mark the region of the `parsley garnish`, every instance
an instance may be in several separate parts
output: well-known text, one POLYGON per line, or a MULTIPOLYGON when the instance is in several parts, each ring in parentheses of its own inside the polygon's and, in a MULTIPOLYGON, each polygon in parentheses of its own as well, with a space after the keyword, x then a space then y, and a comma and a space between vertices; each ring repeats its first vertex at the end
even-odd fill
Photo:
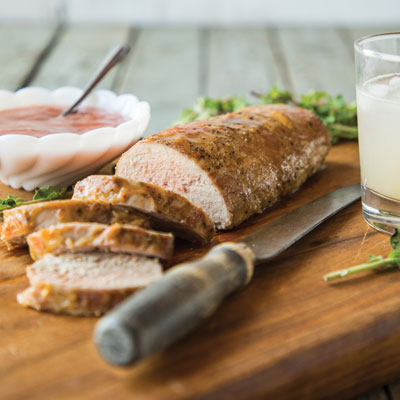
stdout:
POLYGON ((67 189, 67 187, 58 188, 53 186, 50 186, 46 188, 40 188, 36 190, 34 196, 33 195, 33 200, 40 200, 44 201, 49 200, 57 200, 62 199, 66 197, 67 189))
POLYGON ((179 119, 175 124, 184 124, 195 120, 199 120, 208 118, 216 116, 222 114, 235 111, 246 106, 251 105, 243 97, 239 96, 235 96, 225 99, 214 99, 207 97, 199 97, 196 101, 192 109, 187 108, 183 110, 181 115, 179 119))
POLYGON ((20 198, 16 198, 10 195, 5 199, 0 199, 0 221, 3 217, 3 211, 9 209, 17 207, 21 205, 26 205, 46 201, 57 200, 67 198, 67 187, 58 188, 53 186, 50 186, 46 188, 41 188, 36 190, 32 200, 25 201, 24 199, 20 198))
POLYGON ((6 199, 0 199, 0 210, 2 210, 16 207, 20 205, 24 202, 24 199, 20 198, 16 198, 13 196, 9 195, 6 199))
POLYGON ((393 249, 386 258, 380 256, 376 256, 370 255, 368 262, 345 269, 332 272, 324 276, 324 281, 330 281, 334 280, 364 271, 371 270, 384 270, 392 268, 400 268, 400 231, 398 227, 390 238, 390 242, 393 249))
MULTIPOLYGON (((265 94, 252 92, 253 96, 259 99, 259 104, 292 104, 310 110, 316 114, 327 127, 331 135, 333 145, 342 139, 357 140, 358 136, 356 104, 354 102, 350 103, 345 102, 342 95, 332 96, 323 91, 311 91, 307 94, 301 95, 299 99, 295 99, 291 93, 287 91, 281 90, 275 85, 270 91, 265 94)), ((179 119, 175 124, 182 124, 190 122, 194 120, 199 120, 234 111, 250 105, 242 96, 233 96, 226 99, 214 99, 207 97, 201 97, 196 100, 193 109, 184 109, 179 119)))

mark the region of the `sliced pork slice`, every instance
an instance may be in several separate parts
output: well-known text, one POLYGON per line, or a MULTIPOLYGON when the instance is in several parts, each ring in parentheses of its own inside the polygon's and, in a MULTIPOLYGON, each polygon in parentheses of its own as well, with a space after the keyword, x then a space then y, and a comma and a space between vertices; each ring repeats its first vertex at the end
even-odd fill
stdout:
POLYGON ((209 242, 214 232, 214 227, 212 222, 201 208, 196 206, 184 197, 178 194, 155 185, 132 181, 114 175, 93 175, 79 182, 75 186, 73 199, 87 200, 106 201, 115 204, 119 204, 132 207, 145 213, 150 216, 152 225, 156 228, 167 231, 171 231, 177 235, 188 240, 204 243, 209 242))
POLYGON ((212 118, 174 127, 140 141, 122 156, 117 165, 116 174, 125 178, 158 185, 186 197, 189 201, 202 208, 219 229, 227 229, 236 226, 255 213, 261 213, 265 208, 299 187, 310 176, 320 168, 330 147, 330 136, 325 126, 312 112, 300 108, 282 105, 250 106, 241 110, 212 118))
POLYGON ((33 308, 37 310, 81 316, 98 316, 103 314, 136 290, 143 288, 162 276, 162 269, 160 263, 155 259, 139 256, 97 253, 99 254, 67 254, 60 256, 46 255, 27 269, 27 275, 31 286, 17 296, 18 302, 24 306, 33 308))
POLYGON ((95 222, 107 224, 119 223, 124 224, 130 224, 145 227, 149 227, 149 222, 146 216, 139 212, 131 208, 92 201, 68 200, 60 200, 27 205, 4 211, 4 221, 1 227, 1 233, 0 238, 5 241, 9 249, 11 249, 26 244, 26 239, 27 235, 36 231, 41 228, 47 227, 61 223, 76 221, 87 222, 95 222))
POLYGON ((169 233, 158 232, 131 225, 122 225, 118 224, 108 225, 93 223, 72 222, 70 223, 54 225, 40 230, 29 235, 27 239, 31 256, 35 260, 40 258, 49 253, 57 255, 69 252, 94 252, 92 251, 119 253, 127 253, 155 257, 167 260, 172 257, 174 246, 174 236, 169 233))

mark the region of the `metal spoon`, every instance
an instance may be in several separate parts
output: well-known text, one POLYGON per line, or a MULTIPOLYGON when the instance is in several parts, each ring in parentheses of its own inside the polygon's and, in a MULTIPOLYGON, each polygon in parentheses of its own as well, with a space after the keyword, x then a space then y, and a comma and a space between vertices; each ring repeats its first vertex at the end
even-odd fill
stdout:
POLYGON ((98 71, 90 82, 87 87, 79 98, 67 109, 59 116, 64 117, 71 113, 73 113, 78 105, 82 102, 93 89, 113 67, 117 64, 124 59, 125 56, 129 53, 130 49, 130 45, 123 45, 115 48, 109 53, 100 67, 98 71))

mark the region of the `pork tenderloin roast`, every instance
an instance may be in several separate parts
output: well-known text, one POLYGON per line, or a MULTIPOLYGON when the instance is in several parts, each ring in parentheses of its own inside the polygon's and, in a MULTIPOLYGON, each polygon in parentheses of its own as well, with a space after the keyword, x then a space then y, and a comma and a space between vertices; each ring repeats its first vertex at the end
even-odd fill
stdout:
POLYGON ((109 202, 113 204, 118 204, 135 208, 147 215, 150 219, 153 228, 172 232, 178 236, 194 242, 207 243, 210 241, 214 233, 214 225, 202 209, 196 206, 184 197, 161 187, 151 184, 132 181, 113 175, 92 175, 80 181, 75 185, 73 199, 109 202))
POLYGON ((125 178, 157 185, 184 196, 195 205, 201 207, 219 229, 227 229, 235 227, 255 213, 259 213, 285 195, 295 190, 321 167, 329 150, 331 139, 328 130, 312 112, 301 108, 284 105, 261 105, 248 107, 235 112, 174 127, 146 138, 136 144, 121 157, 117 165, 116 174, 125 178))

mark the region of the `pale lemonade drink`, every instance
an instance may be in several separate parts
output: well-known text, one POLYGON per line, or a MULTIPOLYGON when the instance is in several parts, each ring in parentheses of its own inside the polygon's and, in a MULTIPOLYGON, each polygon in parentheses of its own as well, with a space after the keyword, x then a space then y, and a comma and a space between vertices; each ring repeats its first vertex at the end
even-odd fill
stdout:
POLYGON ((400 32, 392 32, 366 36, 355 41, 355 56, 359 144, 361 171, 361 186, 362 210, 365 220, 376 229, 388 233, 393 232, 395 228, 400 226, 400 32))
POLYGON ((361 87, 357 87, 357 101, 359 136, 361 173, 361 182, 363 189, 372 191, 374 195, 400 201, 400 74, 390 74, 375 78, 364 83, 361 87))

